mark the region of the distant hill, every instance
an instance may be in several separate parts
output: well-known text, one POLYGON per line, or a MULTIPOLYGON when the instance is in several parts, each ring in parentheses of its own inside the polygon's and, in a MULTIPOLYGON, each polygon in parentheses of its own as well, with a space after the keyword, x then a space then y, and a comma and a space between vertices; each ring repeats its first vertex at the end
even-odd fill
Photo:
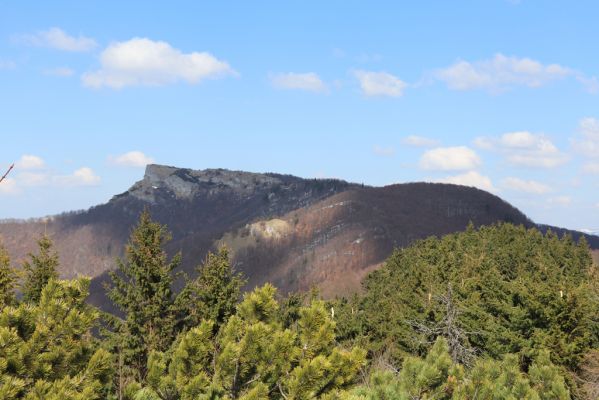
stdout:
MULTIPOLYGON (((42 220, 28 221, 6 221, 0 224, 0 236, 14 259, 19 260, 35 248, 35 238, 45 231, 53 237, 61 257, 61 275, 67 277, 84 274, 92 277, 92 302, 105 306, 102 284, 107 278, 106 271, 114 267, 116 258, 122 256, 123 246, 141 211, 147 207, 158 221, 168 225, 173 237, 168 249, 171 253, 183 251, 183 270, 190 271, 203 260, 207 251, 225 243, 231 248, 236 267, 248 276, 250 288, 269 280, 285 291, 309 289, 313 285, 320 287, 324 295, 330 296, 357 290, 362 276, 382 263, 395 246, 405 246, 418 239, 463 230, 471 220, 477 226, 503 221, 571 234, 577 239, 582 233, 542 225, 536 225, 518 210, 498 197, 474 188, 447 184, 411 183, 380 187, 369 187, 337 180, 304 179, 292 176, 268 173, 262 174, 218 169, 194 170, 149 164, 142 180, 136 183, 127 191, 112 198, 109 202, 82 212, 68 213, 42 220)), ((585 235, 593 248, 599 249, 599 236, 585 235)))

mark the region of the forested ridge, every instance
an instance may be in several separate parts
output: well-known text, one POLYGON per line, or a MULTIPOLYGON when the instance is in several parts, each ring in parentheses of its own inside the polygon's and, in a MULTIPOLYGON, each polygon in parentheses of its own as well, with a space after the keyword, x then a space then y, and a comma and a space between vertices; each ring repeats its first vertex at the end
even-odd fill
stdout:
POLYGON ((409 247, 395 250, 382 267, 365 277, 362 291, 352 297, 323 301, 317 291, 282 295, 269 283, 242 294, 245 277, 233 268, 226 248, 209 254, 198 266, 195 279, 176 272, 182 255, 166 256, 165 247, 170 239, 167 227, 152 220, 147 211, 142 213, 107 288, 118 315, 104 314, 86 302, 90 279, 58 280, 58 257, 48 236, 40 237, 37 250, 20 269, 14 267, 6 250, 0 246, 0 399, 80 400, 87 399, 151 400, 200 399, 331 399, 348 400, 413 399, 599 399, 599 273, 592 260, 586 242, 505 223, 477 228, 471 226, 464 232, 417 241, 409 247), (181 291, 174 290, 175 282, 183 282, 181 291))

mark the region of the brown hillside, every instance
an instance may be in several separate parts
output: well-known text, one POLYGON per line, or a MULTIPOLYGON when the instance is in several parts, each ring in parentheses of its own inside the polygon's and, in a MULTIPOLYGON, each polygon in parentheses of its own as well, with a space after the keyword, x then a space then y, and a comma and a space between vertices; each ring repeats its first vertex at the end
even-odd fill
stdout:
POLYGON ((394 247, 403 247, 418 239, 463 230, 471 220, 476 225, 492 224, 500 221, 511 222, 528 226, 534 225, 523 214, 497 197, 476 189, 453 185, 413 183, 385 187, 352 189, 330 197, 309 207, 293 211, 276 220, 258 222, 224 236, 220 243, 224 243, 233 249, 237 266, 250 277, 249 286, 258 285, 269 279, 284 290, 305 290, 314 285, 320 287, 325 297, 357 290, 362 277, 386 259, 394 247))

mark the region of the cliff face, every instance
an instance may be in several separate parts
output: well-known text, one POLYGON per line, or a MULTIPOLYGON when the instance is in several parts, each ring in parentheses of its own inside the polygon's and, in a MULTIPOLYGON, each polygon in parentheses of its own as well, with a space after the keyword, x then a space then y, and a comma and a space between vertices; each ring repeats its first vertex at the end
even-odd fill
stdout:
MULTIPOLYGON (((61 275, 67 278, 82 274, 94 277, 92 284, 92 302, 105 306, 102 283, 106 281, 106 271, 114 267, 116 258, 122 255, 123 247, 141 211, 147 207, 154 218, 169 226, 173 239, 167 250, 172 253, 181 250, 183 254, 183 270, 190 271, 203 260, 207 251, 225 243, 232 249, 235 265, 248 276, 250 287, 270 280, 284 291, 303 289, 316 285, 328 296, 357 290, 362 276, 382 263, 395 246, 405 246, 418 239, 463 230, 471 220, 476 226, 502 221, 535 226, 526 216, 499 198, 481 190, 456 185, 416 183, 376 188, 353 184, 337 180, 310 180, 287 175, 252 173, 219 169, 194 170, 155 165, 149 165, 143 178, 124 193, 114 196, 109 202, 78 213, 63 214, 44 221, 0 223, 0 236, 16 261, 35 249, 35 238, 44 232, 52 236, 61 257, 61 275)), ((599 248, 599 238, 587 236, 592 247, 599 248)), ((538 226, 543 231, 550 227, 538 226)))

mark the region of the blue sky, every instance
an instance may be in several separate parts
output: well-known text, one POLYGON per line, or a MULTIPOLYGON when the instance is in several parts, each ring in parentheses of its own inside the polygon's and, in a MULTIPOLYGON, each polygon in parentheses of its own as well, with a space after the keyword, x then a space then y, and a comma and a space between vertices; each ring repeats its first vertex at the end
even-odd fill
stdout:
POLYGON ((367 2, 349 1, 235 2, 49 1, 5 1, 0 8, 0 168, 16 161, 16 168, 0 186, 0 218, 37 217, 99 204, 125 190, 143 175, 143 167, 148 161, 197 169, 218 167, 251 171, 288 173, 304 177, 332 177, 375 185, 424 180, 473 185, 493 192, 512 203, 536 221, 578 229, 599 230, 599 57, 597 50, 599 4, 593 1, 473 1, 367 2))

